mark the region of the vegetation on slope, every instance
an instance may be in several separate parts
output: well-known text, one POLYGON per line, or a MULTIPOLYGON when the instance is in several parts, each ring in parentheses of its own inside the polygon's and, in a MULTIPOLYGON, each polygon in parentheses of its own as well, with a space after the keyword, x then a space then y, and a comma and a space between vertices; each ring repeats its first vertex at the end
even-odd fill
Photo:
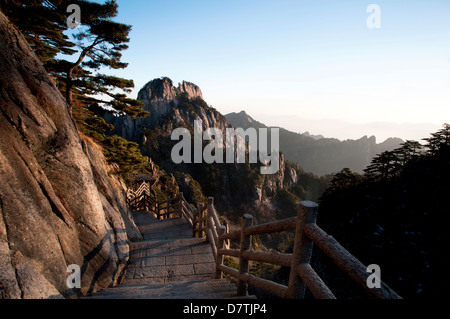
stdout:
POLYGON ((104 107, 109 107, 119 115, 126 114, 135 118, 149 115, 142 108, 143 102, 126 97, 134 86, 134 81, 99 73, 104 68, 119 70, 127 67, 127 63, 121 62, 122 52, 128 48, 130 26, 113 21, 118 13, 118 4, 113 0, 101 4, 93 1, 53 0, 14 1, 0 0, 0 8, 24 35, 36 54, 41 60, 67 102, 73 118, 80 132, 92 138, 101 146, 108 161, 119 165, 118 173, 129 183, 132 177, 139 173, 151 173, 149 159, 141 155, 138 145, 117 136, 110 136, 106 134, 114 128, 105 122, 100 116, 104 111, 104 107), (71 4, 79 5, 83 14, 82 25, 71 39, 64 33, 69 30, 66 22, 67 8, 71 4), (125 93, 117 93, 118 89, 125 93))
MULTIPOLYGON (((438 298, 444 296, 449 283, 446 274, 450 268, 450 255, 447 248, 450 243, 447 233, 447 223, 450 206, 447 198, 450 192, 450 126, 445 124, 442 130, 432 134, 430 138, 424 139, 425 145, 409 140, 393 151, 380 154, 374 159, 363 176, 346 169, 335 175, 328 188, 320 199, 320 209, 318 223, 327 233, 331 234, 347 249, 365 264, 378 264, 381 268, 381 279, 405 298, 438 298)), ((338 298, 354 298, 361 295, 361 291, 318 249, 314 249, 312 263, 317 272, 330 287, 338 298)), ((271 278, 286 284, 290 272, 287 268, 281 268, 271 278)), ((286 251, 292 251, 292 242, 286 246, 286 251)))

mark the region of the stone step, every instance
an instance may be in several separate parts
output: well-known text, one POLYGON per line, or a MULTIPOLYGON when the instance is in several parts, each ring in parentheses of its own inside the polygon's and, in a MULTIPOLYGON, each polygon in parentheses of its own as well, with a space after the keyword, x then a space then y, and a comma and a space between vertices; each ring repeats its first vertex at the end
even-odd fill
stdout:
POLYGON ((236 297, 236 285, 231 283, 224 279, 215 280, 211 279, 215 272, 215 264, 211 246, 205 239, 197 238, 192 238, 192 230, 184 219, 178 218, 158 221, 147 212, 134 212, 135 220, 143 235, 144 241, 137 242, 130 245, 130 260, 122 278, 121 285, 113 288, 105 289, 89 297, 96 299, 238 299, 256 298, 252 296, 236 297))
POLYGON ((200 299, 216 300, 231 299, 242 300, 246 299, 249 300, 253 300, 257 298, 254 296, 237 296, 235 292, 231 292, 227 293, 211 293, 207 295, 203 294, 163 294, 159 295, 137 294, 122 294, 118 295, 114 294, 101 296, 103 295, 90 297, 89 299, 95 299, 114 300, 112 299, 121 300, 136 300, 140 299, 153 300, 169 300, 173 299, 192 300, 202 300, 200 299))
POLYGON ((242 299, 255 298, 252 296, 236 297, 236 286, 223 279, 220 280, 214 280, 189 282, 170 284, 157 284, 135 285, 125 285, 103 290, 100 292, 95 294, 90 298, 99 299, 229 299, 233 298, 242 299))
POLYGON ((203 239, 195 238, 158 240, 140 242, 131 244, 130 261, 124 275, 124 279, 121 284, 144 284, 190 281, 211 279, 215 271, 215 264, 210 244, 203 239))
POLYGON ((184 291, 188 289, 193 290, 205 289, 212 290, 225 290, 227 291, 232 290, 236 290, 236 286, 233 284, 223 279, 218 280, 214 279, 202 281, 188 281, 184 282, 172 283, 164 284, 166 283, 156 284, 140 284, 122 285, 112 288, 104 289, 103 292, 107 292, 112 291, 117 292, 133 290, 139 291, 150 290, 154 291, 158 289, 165 290, 170 290, 175 291, 182 290, 184 291))
POLYGON ((145 211, 141 211, 139 212, 133 212, 133 217, 145 240, 158 240, 187 238, 192 238, 192 229, 188 223, 184 218, 175 218, 164 220, 158 220, 149 213, 145 211))

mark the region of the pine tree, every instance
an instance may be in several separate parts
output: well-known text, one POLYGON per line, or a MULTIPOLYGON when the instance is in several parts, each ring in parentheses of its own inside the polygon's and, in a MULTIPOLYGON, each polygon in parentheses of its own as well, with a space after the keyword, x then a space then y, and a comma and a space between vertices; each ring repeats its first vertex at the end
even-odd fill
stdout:
POLYGON ((432 133, 430 138, 428 138, 422 139, 427 142, 426 147, 428 149, 427 153, 430 155, 434 155, 441 152, 446 151, 450 148, 450 125, 448 124, 444 124, 442 129, 435 133, 432 133))
POLYGON ((112 21, 118 14, 118 6, 115 0, 111 0, 103 4, 94 3, 87 1, 76 1, 81 7, 83 28, 73 36, 75 37, 77 50, 75 62, 68 62, 64 60, 55 60, 52 72, 63 83, 66 99, 69 105, 73 105, 74 96, 79 101, 89 104, 95 103, 110 107, 119 112, 125 113, 133 118, 147 116, 148 112, 142 110, 143 103, 137 100, 128 98, 126 94, 115 92, 119 89, 126 93, 130 93, 134 85, 133 81, 114 76, 98 73, 102 68, 119 69, 127 68, 128 64, 121 61, 123 51, 128 48, 129 36, 131 26, 112 21))
POLYGON ((399 165, 399 160, 397 155, 395 151, 385 151, 378 155, 373 159, 371 163, 364 171, 366 177, 373 179, 382 178, 380 179, 385 179, 393 176, 398 169, 399 165))
POLYGON ((75 53, 75 44, 70 41, 68 36, 63 33, 67 29, 65 13, 53 4, 57 1, 34 0, 0 0, 0 8, 12 23, 13 22, 22 33, 40 60, 45 64, 55 58, 58 53, 62 53, 70 55, 75 53))
POLYGON ((102 68, 119 69, 127 68, 128 64, 121 61, 123 51, 128 48, 130 26, 112 21, 118 15, 118 5, 115 0, 108 0, 103 4, 85 0, 0 0, 0 8, 25 36, 27 40, 56 82, 71 108, 77 103, 81 108, 86 108, 99 105, 109 107, 122 114, 126 114, 135 118, 147 116, 148 112, 142 110, 143 102, 126 97, 134 86, 134 81, 98 73, 102 68), (67 21, 67 7, 72 4, 80 6, 82 17, 82 25, 74 36, 74 41, 70 41, 68 36, 63 33, 68 30, 67 21), (124 93, 117 93, 117 89, 122 90, 124 93))
POLYGON ((107 160, 118 164, 120 173, 127 182, 137 172, 149 172, 151 168, 148 158, 142 156, 136 144, 116 136, 110 136, 105 133, 113 129, 112 125, 107 124, 100 115, 104 112, 104 107, 108 106, 118 113, 137 117, 149 115, 142 108, 143 102, 126 97, 134 86, 134 81, 98 73, 102 68, 123 69, 127 67, 127 63, 121 62, 122 52, 128 48, 130 26, 112 21, 117 16, 118 8, 116 1, 110 0, 103 4, 85 0, 0 0, 0 9, 22 33, 55 81, 61 92, 66 98, 75 121, 80 132, 91 137, 102 146, 107 160), (81 27, 75 32, 73 42, 63 33, 68 30, 67 19, 70 14, 66 10, 70 4, 77 4, 81 10, 81 27), (116 93, 119 88, 124 93, 116 93))
POLYGON ((408 140, 401 144, 400 147, 391 151, 386 151, 376 156, 368 167, 364 171, 366 177, 370 179, 385 179, 397 176, 402 172, 406 164, 412 160, 418 159, 422 152, 423 146, 417 141, 408 140))
POLYGON ((407 140, 407 141, 401 144, 399 148, 394 151, 397 156, 398 160, 401 164, 401 168, 403 168, 406 164, 408 162, 414 159, 416 159, 421 155, 423 147, 419 142, 411 140, 407 140))
POLYGON ((353 172, 348 168, 344 168, 339 172, 334 175, 331 181, 329 186, 323 194, 323 198, 332 194, 336 192, 340 192, 345 191, 350 188, 357 185, 362 181, 362 177, 360 174, 353 172))

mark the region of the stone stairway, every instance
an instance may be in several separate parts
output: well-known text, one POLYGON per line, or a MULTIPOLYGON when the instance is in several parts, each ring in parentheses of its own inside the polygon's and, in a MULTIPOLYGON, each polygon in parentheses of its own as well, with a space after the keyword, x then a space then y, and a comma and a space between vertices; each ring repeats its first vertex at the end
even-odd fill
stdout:
POLYGON ((217 280, 212 279, 215 271, 214 258, 210 244, 203 239, 197 238, 192 238, 192 228, 183 218, 170 219, 158 221, 147 212, 134 212, 134 218, 144 237, 144 241, 131 244, 130 263, 126 269, 120 286, 102 290, 89 298, 108 299, 220 299, 236 297, 236 286, 223 279, 217 280))
POLYGON ((223 279, 218 280, 210 279, 209 280, 197 281, 178 282, 155 284, 147 284, 125 285, 103 290, 89 298, 100 299, 190 299, 236 299, 236 286, 223 279))

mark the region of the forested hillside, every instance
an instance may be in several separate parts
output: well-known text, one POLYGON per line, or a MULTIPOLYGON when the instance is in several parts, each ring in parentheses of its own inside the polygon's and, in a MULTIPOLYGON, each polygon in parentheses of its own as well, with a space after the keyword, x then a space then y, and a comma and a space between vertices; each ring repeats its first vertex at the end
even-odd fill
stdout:
POLYGON ((320 201, 321 209, 318 222, 341 243, 366 264, 377 264, 381 266, 383 279, 404 298, 435 297, 443 296, 450 282, 445 275, 450 268, 450 254, 446 248, 449 243, 447 224, 450 207, 448 196, 450 192, 450 126, 445 124, 443 129, 426 138, 424 146, 414 141, 407 141, 399 148, 390 152, 384 152, 375 158, 362 176, 346 170, 336 175, 320 201))
POLYGON ((311 173, 306 172, 298 165, 285 160, 281 153, 278 173, 271 175, 260 175, 260 164, 245 163, 239 164, 212 163, 192 164, 185 163, 175 164, 171 156, 172 149, 179 141, 172 140, 172 132, 177 128, 188 128, 193 139, 194 120, 201 120, 203 124, 202 129, 217 128, 223 132, 230 126, 222 114, 207 104, 199 87, 192 83, 184 81, 176 86, 167 76, 148 82, 140 91, 137 98, 144 103, 143 109, 152 115, 146 118, 134 119, 128 116, 118 117, 110 113, 104 115, 105 120, 115 127, 113 133, 138 143, 142 154, 149 157, 165 172, 176 180, 180 189, 191 203, 199 203, 207 197, 213 197, 220 212, 233 223, 238 223, 243 213, 253 213, 258 221, 263 222, 294 214, 296 204, 300 199, 317 200, 328 185, 329 177, 318 177, 311 173))
MULTIPOLYGON (((299 164, 305 170, 320 176, 328 174, 333 174, 338 172, 345 167, 347 167, 356 172, 362 173, 366 167, 377 154, 386 151, 390 151, 396 148, 404 141, 399 138, 392 137, 381 143, 378 142, 375 136, 364 136, 356 140, 349 140, 341 141, 335 138, 325 138, 322 136, 315 136, 308 133, 301 134, 280 128, 280 149, 285 155, 286 160, 299 164)), ((225 116, 228 122, 234 126, 246 129, 250 127, 259 128, 267 128, 267 126, 257 121, 243 111, 239 113, 230 113, 225 116)))

